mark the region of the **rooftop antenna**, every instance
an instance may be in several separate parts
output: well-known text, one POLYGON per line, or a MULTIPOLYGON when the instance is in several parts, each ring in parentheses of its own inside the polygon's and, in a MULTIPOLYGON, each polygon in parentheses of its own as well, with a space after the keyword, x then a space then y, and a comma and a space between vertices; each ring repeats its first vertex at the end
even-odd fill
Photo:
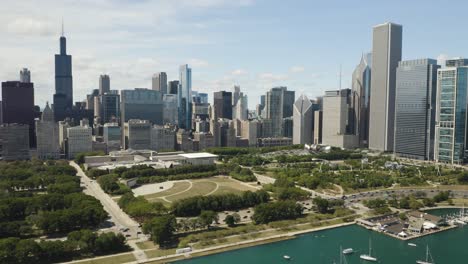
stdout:
POLYGON ((64 34, 64 21, 62 16, 61 30, 61 35, 63 38, 64 34))
POLYGON ((342 88, 342 66, 340 63, 339 78, 339 90, 343 89, 342 88))

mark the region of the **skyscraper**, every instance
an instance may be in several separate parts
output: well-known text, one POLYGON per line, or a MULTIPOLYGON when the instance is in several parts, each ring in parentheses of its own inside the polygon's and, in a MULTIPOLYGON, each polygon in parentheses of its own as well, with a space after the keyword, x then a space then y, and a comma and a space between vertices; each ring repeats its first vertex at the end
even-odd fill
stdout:
POLYGON ((72 109, 73 105, 73 93, 72 70, 72 59, 71 55, 67 55, 66 48, 66 39, 64 35, 63 28, 62 31, 62 35, 60 38, 60 54, 55 54, 55 83, 54 106, 55 121, 60 121, 64 119, 69 115, 72 109))
POLYGON ((372 64, 371 69, 372 73, 371 86, 370 106, 369 137, 369 148, 381 151, 393 151, 394 131, 395 101, 396 69, 402 55, 402 26, 391 23, 386 23, 373 27, 373 37, 372 64))
POLYGON ((395 118, 395 128, 394 151, 398 156, 427 160, 433 158, 435 126, 435 121, 437 73, 438 66, 436 60, 428 59, 418 59, 420 60, 400 61, 397 71, 395 118))
POLYGON ((100 102, 100 106, 101 108, 99 112, 100 112, 101 122, 104 123, 119 122, 120 116, 120 95, 119 95, 117 90, 110 90, 107 92, 99 96, 100 102))
POLYGON ((297 100, 294 105, 293 120, 293 144, 313 144, 313 129, 314 113, 311 101, 305 95, 301 95, 297 100))
POLYGON ((23 68, 20 72, 20 82, 25 83, 30 83, 31 81, 31 75, 30 71, 26 68, 23 68))
POLYGON ((192 122, 191 123, 192 113, 192 70, 186 64, 180 66, 179 71, 179 77, 178 100, 178 117, 179 121, 178 124, 180 128, 187 130, 191 130, 191 126, 192 122))
POLYGON ((7 82, 2 82, 2 115, 3 123, 7 124, 11 124, 15 123, 28 125, 29 131, 29 143, 31 147, 35 147, 34 121, 35 117, 34 104, 34 84, 30 82, 9 81, 7 82))
POLYGON ((233 114, 232 113, 232 92, 220 91, 216 92, 214 92, 213 107, 214 107, 215 115, 217 118, 221 118, 232 119, 233 114))
POLYGON ((167 94, 168 92, 167 80, 167 76, 165 72, 159 72, 155 74, 154 74, 152 78, 152 89, 158 91, 159 91, 163 94, 167 94))
POLYGON ((434 158, 437 162, 455 163, 457 164, 464 163, 467 159, 466 153, 467 147, 467 114, 468 74, 468 60, 450 60, 446 62, 446 68, 438 69, 437 85, 436 120, 434 158))
POLYGON ((102 95, 109 92, 110 90, 110 77, 107 75, 100 75, 99 82, 99 94, 102 95))
POLYGON ((0 125, 0 159, 7 161, 22 160, 26 160, 30 159, 29 138, 29 126, 26 124, 21 124, 14 123, 10 124, 4 124, 0 125))
POLYGON ((140 119, 147 120, 152 123, 162 125, 163 123, 163 105, 161 93, 158 91, 147 89, 141 88, 137 88, 133 90, 120 90, 121 104, 121 124, 127 122, 131 119, 140 119))
POLYGON ((177 80, 172 80, 174 81, 169 81, 168 84, 168 93, 171 94, 177 94, 178 92, 179 81, 177 80))
POLYGON ((59 129, 58 124, 54 120, 54 114, 48 103, 47 103, 42 113, 41 119, 36 119, 35 124, 36 128, 37 148, 37 157, 40 159, 60 159, 59 129))
POLYGON ((163 97, 163 123, 166 124, 177 124, 178 120, 178 113, 177 108, 178 110, 177 101, 177 95, 175 94, 164 94, 163 97))
POLYGON ((292 112, 295 96, 295 91, 288 91, 286 87, 275 87, 270 89, 267 93, 265 97, 266 100, 264 109, 265 113, 265 118, 271 120, 272 126, 273 137, 281 137, 283 133, 283 128, 282 126, 283 122, 283 118, 292 116, 293 110, 292 112))
POLYGON ((354 116, 355 126, 355 132, 359 139, 359 147, 368 147, 369 121, 369 112, 371 81, 371 77, 372 53, 367 53, 362 55, 361 60, 359 64, 355 69, 352 76, 352 89, 354 94, 353 103, 354 116))

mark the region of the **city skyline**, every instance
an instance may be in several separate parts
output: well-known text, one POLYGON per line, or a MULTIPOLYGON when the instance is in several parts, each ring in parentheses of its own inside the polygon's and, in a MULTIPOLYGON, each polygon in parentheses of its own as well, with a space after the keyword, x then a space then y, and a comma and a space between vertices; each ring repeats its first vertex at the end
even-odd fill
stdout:
MULTIPOLYGON (((343 65, 343 88, 351 86, 351 74, 363 53, 371 50, 371 26, 387 21, 405 25, 405 36, 403 40, 403 60, 428 57, 443 58, 463 55, 463 41, 456 44, 441 41, 455 36, 457 29, 444 30, 433 21, 426 21, 422 16, 414 15, 415 11, 435 11, 435 7, 420 6, 417 1, 405 5, 406 12, 391 12, 399 8, 398 3, 387 4, 361 3, 360 9, 371 14, 365 18, 353 17, 353 23, 346 23, 354 13, 348 4, 343 4, 342 16, 336 16, 333 23, 322 23, 334 3, 301 3, 290 8, 279 2, 272 4, 262 1, 229 1, 205 0, 200 1, 185 1, 175 4, 168 1, 98 1, 70 4, 54 1, 44 1, 43 6, 51 12, 43 14, 36 10, 20 8, 29 1, 5 4, 5 15, 0 20, 5 22, 0 32, 6 36, 0 46, 5 52, 1 54, 0 79, 5 80, 16 80, 20 69, 24 67, 30 68, 37 92, 36 104, 44 108, 46 100, 51 102, 54 89, 53 64, 53 54, 57 52, 57 39, 60 35, 62 16, 65 21, 65 35, 68 40, 68 53, 74 55, 73 84, 75 101, 82 100, 89 91, 98 87, 98 79, 100 74, 109 74, 112 80, 113 89, 119 90, 140 87, 151 88, 151 78, 154 73, 164 71, 168 73, 168 80, 176 80, 178 66, 187 63, 193 68, 193 90, 211 93, 215 91, 228 90, 237 84, 248 92, 250 110, 259 102, 259 96, 274 86, 284 85, 300 94, 305 93, 310 99, 320 95, 326 90, 337 89, 339 65, 343 65), (95 16, 84 23, 72 13, 73 8, 93 15, 100 11, 103 15, 95 16), (278 9, 295 12, 295 16, 286 20, 270 15, 278 9), (427 34, 428 29, 441 40, 435 40, 427 34), (333 44, 343 38, 346 45, 333 44), (256 36, 255 44, 251 40, 252 34, 256 36), (430 40, 432 45, 420 45, 430 40), (310 14, 299 9, 311 10, 310 14), (247 29, 249 23, 255 26, 247 29), (322 58, 327 53, 327 59, 322 58)), ((439 13, 448 7, 439 7, 439 13)), ((459 9, 451 11, 455 16, 459 9)))

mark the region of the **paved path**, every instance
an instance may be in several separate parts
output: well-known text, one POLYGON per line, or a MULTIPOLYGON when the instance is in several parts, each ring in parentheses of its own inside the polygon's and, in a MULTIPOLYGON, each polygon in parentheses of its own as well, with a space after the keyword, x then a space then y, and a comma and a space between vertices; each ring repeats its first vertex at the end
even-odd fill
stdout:
MULTIPOLYGON (((97 182, 89 178, 84 172, 79 165, 77 165, 74 161, 70 161, 70 165, 77 170, 77 176, 79 176, 82 184, 84 188, 83 192, 94 197, 100 201, 103 206, 105 211, 107 211, 110 217, 112 222, 117 226, 119 232, 120 232, 124 235, 129 235, 133 238, 138 238, 138 232, 142 233, 141 229, 138 223, 125 213, 113 199, 103 191, 97 182), (124 234, 121 230, 126 229, 127 228, 130 230, 124 234)), ((145 253, 138 248, 136 244, 135 240, 127 240, 128 244, 135 250, 133 252, 137 260, 142 260, 147 259, 145 253)))

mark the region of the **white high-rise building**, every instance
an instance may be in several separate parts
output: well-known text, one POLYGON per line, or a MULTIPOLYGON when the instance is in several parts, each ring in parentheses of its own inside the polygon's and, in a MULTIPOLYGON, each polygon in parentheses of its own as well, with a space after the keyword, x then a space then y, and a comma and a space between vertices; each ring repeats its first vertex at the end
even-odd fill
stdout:
POLYGON ((92 128, 86 125, 83 126, 79 126, 71 127, 67 128, 67 141, 68 149, 67 155, 69 159, 73 159, 77 154, 84 152, 92 152, 92 128))
POLYGON ((237 103, 234 107, 233 116, 233 120, 237 119, 242 121, 243 120, 247 120, 248 118, 248 100, 247 95, 245 95, 242 93, 240 93, 237 103))
POLYGON ((314 113, 311 101, 305 95, 301 95, 295 103, 293 109, 293 144, 309 144, 313 143, 313 123, 314 113))
POLYGON ((36 119, 35 124, 37 143, 37 157, 40 159, 60 159, 59 129, 58 124, 54 120, 54 114, 48 103, 47 103, 42 113, 41 119, 36 119))

